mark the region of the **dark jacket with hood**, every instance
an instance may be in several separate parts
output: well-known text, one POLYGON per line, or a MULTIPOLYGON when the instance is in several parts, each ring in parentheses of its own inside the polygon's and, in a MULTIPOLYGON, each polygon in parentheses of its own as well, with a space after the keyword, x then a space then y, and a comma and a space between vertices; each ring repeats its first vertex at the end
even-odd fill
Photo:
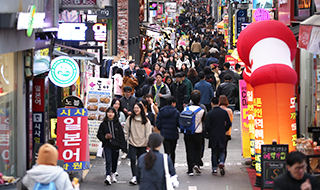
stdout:
MULTIPOLYGON (((138 78, 138 84, 135 88, 137 93, 147 82, 147 77, 146 73, 144 69, 138 69, 136 75, 137 80, 138 78)), ((142 97, 142 95, 141 94, 137 94, 136 92, 136 97, 142 97)))
POLYGON ((186 84, 182 83, 184 82, 182 80, 179 84, 176 80, 174 83, 172 83, 170 87, 171 93, 172 96, 176 97, 177 101, 177 109, 181 112, 183 109, 183 104, 187 104, 188 102, 188 93, 186 84))
POLYGON ((114 122, 114 120, 110 121, 109 120, 107 121, 103 121, 100 125, 97 135, 97 137, 102 143, 102 147, 106 147, 118 149, 123 149, 121 150, 125 151, 127 150, 126 146, 127 147, 124 135, 123 128, 119 122, 114 122), (110 139, 106 139, 105 136, 108 133, 112 135, 112 138, 110 139))
POLYGON ((160 109, 160 110, 157 116, 156 121, 156 125, 158 129, 159 130, 160 130, 162 136, 166 139, 168 139, 175 140, 179 138, 179 134, 178 130, 179 124, 179 120, 180 114, 178 110, 174 107, 170 105, 167 105, 160 109))

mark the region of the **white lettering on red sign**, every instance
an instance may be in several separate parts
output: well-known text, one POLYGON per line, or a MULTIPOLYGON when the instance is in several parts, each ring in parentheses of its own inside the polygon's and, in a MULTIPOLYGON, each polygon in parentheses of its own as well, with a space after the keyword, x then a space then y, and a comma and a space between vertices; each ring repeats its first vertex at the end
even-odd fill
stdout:
POLYGON ((74 157, 72 156, 76 156, 76 161, 79 161, 80 159, 80 148, 76 148, 76 152, 74 153, 72 150, 68 149, 67 149, 63 151, 63 155, 62 155, 64 160, 70 160, 74 157))

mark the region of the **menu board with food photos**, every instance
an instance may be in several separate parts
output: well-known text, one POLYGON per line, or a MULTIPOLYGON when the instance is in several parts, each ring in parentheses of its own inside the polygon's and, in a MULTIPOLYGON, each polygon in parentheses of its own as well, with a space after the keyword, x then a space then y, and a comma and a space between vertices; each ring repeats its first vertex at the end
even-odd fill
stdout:
POLYGON ((104 118, 106 113, 106 111, 111 104, 112 98, 112 94, 113 84, 112 79, 98 78, 93 78, 93 77, 88 79, 87 84, 87 95, 86 106, 85 106, 88 110, 88 116, 89 138, 89 148, 90 152, 96 152, 100 141, 96 137, 99 126, 101 122, 104 118))
POLYGON ((89 78, 87 85, 87 97, 86 106, 88 110, 88 120, 98 120, 102 121, 105 115, 106 109, 110 106, 112 98, 112 90, 113 88, 112 79, 96 78, 89 78))

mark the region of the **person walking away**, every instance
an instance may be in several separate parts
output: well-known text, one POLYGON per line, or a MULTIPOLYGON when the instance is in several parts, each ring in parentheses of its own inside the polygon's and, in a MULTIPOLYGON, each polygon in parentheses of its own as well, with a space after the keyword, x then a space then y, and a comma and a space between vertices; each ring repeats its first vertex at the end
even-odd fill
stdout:
POLYGON ((192 84, 193 89, 195 85, 195 84, 200 81, 199 77, 198 76, 198 72, 193 68, 192 68, 188 71, 187 78, 192 84))
POLYGON ((151 71, 151 69, 149 67, 149 63, 145 62, 143 64, 143 68, 145 71, 148 77, 150 75, 151 71))
POLYGON ((306 160, 306 156, 302 153, 297 151, 293 151, 288 154, 286 158, 286 162, 287 172, 282 174, 275 178, 273 188, 275 190, 316 190, 320 189, 320 184, 316 177, 310 174, 305 172, 307 165, 306 160))
POLYGON ((187 90, 188 90, 186 84, 183 83, 182 78, 183 75, 181 73, 177 73, 176 76, 176 80, 170 87, 172 97, 173 96, 177 98, 177 102, 176 106, 180 113, 182 111, 185 105, 186 104, 188 103, 187 90))
POLYGON ((97 138, 102 142, 102 146, 104 150, 105 156, 106 178, 104 182, 105 184, 110 185, 117 182, 116 176, 116 172, 118 163, 119 153, 119 149, 123 149, 121 150, 125 152, 127 151, 127 147, 124 135, 123 129, 119 121, 116 111, 116 109, 112 107, 109 107, 106 112, 106 115, 103 121, 100 125, 97 135, 97 138))
POLYGON ((239 91, 237 86, 233 83, 231 81, 232 79, 230 75, 226 75, 224 79, 225 82, 224 82, 218 86, 218 88, 216 92, 216 97, 221 97, 219 96, 224 95, 228 98, 229 104, 228 108, 229 107, 233 112, 235 109, 235 105, 238 100, 239 95, 239 91))
POLYGON ((156 78, 150 77, 147 79, 147 83, 146 84, 141 87, 143 88, 138 89, 136 92, 136 96, 140 97, 144 97, 145 95, 149 93, 150 87, 153 86, 155 79, 156 78))
POLYGON ((150 95, 151 93, 154 98, 154 102, 158 104, 159 108, 164 107, 166 103, 166 99, 171 96, 171 94, 170 90, 168 86, 162 82, 163 78, 161 73, 158 73, 156 76, 156 83, 150 88, 149 93, 150 95))
POLYGON ((121 108, 124 113, 125 113, 126 117, 130 116, 132 113, 134 104, 137 102, 138 102, 138 100, 137 98, 132 96, 131 94, 132 92, 132 88, 130 86, 126 86, 122 89, 124 90, 124 95, 120 100, 122 106, 121 108))
MULTIPOLYGON (((185 73, 180 73, 182 74, 182 78, 181 78, 183 83, 186 84, 187 90, 187 102, 185 103, 189 103, 190 99, 190 95, 193 90, 193 85, 191 81, 187 78, 186 79, 187 74, 185 73)), ((192 67, 191 69, 193 69, 192 67)))
POLYGON ((126 70, 125 73, 125 77, 123 79, 123 86, 122 84, 123 92, 123 96, 124 94, 124 87, 129 86, 132 88, 131 95, 135 94, 134 93, 134 90, 137 85, 139 84, 137 79, 135 78, 130 70, 126 70))
MULTIPOLYGON (((199 105, 201 97, 202 96, 198 93, 192 93, 191 96, 191 100, 192 98, 193 105, 184 108, 184 111, 191 111, 195 114, 194 117, 194 124, 191 126, 194 127, 194 133, 193 133, 189 131, 182 131, 184 134, 184 139, 186 150, 188 169, 187 173, 190 177, 194 175, 193 169, 197 173, 201 173, 200 167, 201 163, 201 155, 202 139, 202 135, 203 129, 204 127, 202 123, 206 119, 205 112, 199 105)), ((182 129, 181 122, 182 118, 180 114, 180 122, 179 120, 181 131, 182 129)))
MULTIPOLYGON (((137 178, 139 186, 139 190, 166 190, 166 182, 164 160, 164 155, 159 152, 162 144, 163 138, 160 134, 156 133, 152 133, 149 137, 148 144, 149 152, 141 155, 138 161, 138 167, 137 165, 138 170, 137 174, 138 174, 137 178)), ((179 186, 174 166, 170 158, 171 157, 166 157, 168 166, 167 166, 170 177, 174 188, 179 186)))
POLYGON ((33 190, 41 187, 41 185, 45 185, 50 184, 49 186, 53 186, 58 190, 79 190, 80 184, 73 181, 73 182, 70 181, 68 173, 64 171, 63 167, 57 166, 58 158, 58 151, 55 147, 50 144, 46 143, 40 147, 38 153, 37 164, 33 166, 30 170, 28 170, 22 180, 23 185, 29 190, 33 190))
POLYGON ((146 83, 147 85, 147 80, 148 76, 146 74, 144 69, 137 69, 136 77, 138 81, 138 85, 135 88, 136 95, 135 93, 135 96, 139 99, 137 100, 141 100, 142 99, 142 95, 138 93, 137 93, 146 83))
POLYGON ((203 70, 206 65, 207 60, 206 53, 201 53, 201 57, 199 59, 200 64, 200 68, 203 70))
POLYGON ((225 135, 226 131, 228 131, 231 125, 231 122, 228 114, 227 111, 226 111, 219 107, 219 99, 215 97, 211 99, 212 109, 212 110, 208 112, 207 118, 206 120, 205 131, 206 135, 209 139, 209 146, 207 147, 211 148, 212 175, 217 175, 217 168, 218 164, 217 161, 219 157, 219 163, 220 173, 221 175, 225 175, 225 170, 224 166, 225 158, 225 147, 226 139, 225 135))
POLYGON ((207 82, 205 76, 204 72, 200 72, 198 76, 199 76, 200 81, 195 85, 194 90, 199 90, 201 93, 201 99, 200 103, 205 105, 207 109, 207 111, 210 111, 211 109, 211 105, 210 101, 214 96, 214 92, 210 83, 207 82))
POLYGON ((224 95, 221 95, 219 98, 220 108, 221 108, 226 111, 227 111, 228 114, 231 122, 231 126, 229 130, 225 133, 226 137, 225 150, 225 160, 226 162, 227 155, 227 151, 228 141, 231 140, 232 123, 233 121, 233 113, 231 109, 227 107, 229 106, 228 98, 224 95))
POLYGON ((126 124, 124 128, 125 139, 128 141, 129 145, 130 163, 132 175, 133 176, 129 183, 133 185, 137 185, 137 167, 136 163, 137 159, 138 158, 144 153, 146 152, 148 138, 149 136, 152 132, 152 126, 148 118, 146 117, 143 106, 141 103, 136 103, 134 106, 134 110, 131 116, 127 118, 126 124))
POLYGON ((224 77, 227 75, 230 75, 231 77, 231 82, 232 82, 236 84, 236 80, 234 76, 235 74, 234 72, 230 70, 230 64, 229 62, 225 62, 223 66, 224 68, 224 69, 219 76, 221 83, 225 82, 224 81, 224 77))
POLYGON ((169 155, 174 165, 175 161, 175 152, 177 141, 179 137, 179 130, 178 132, 179 122, 180 112, 175 108, 177 102, 175 97, 174 96, 170 96, 166 101, 167 105, 160 109, 159 113, 156 120, 156 125, 161 134, 164 138, 164 143, 163 141, 164 149, 165 153, 169 155))
POLYGON ((115 97, 120 98, 123 96, 122 88, 123 82, 123 72, 122 68, 117 68, 116 72, 114 76, 114 93, 115 97))
POLYGON ((213 72, 212 71, 211 67, 210 66, 206 66, 204 69, 204 74, 205 72, 206 77, 205 77, 207 82, 210 83, 213 90, 214 91, 216 91, 216 80, 213 72))
POLYGON ((194 55, 194 59, 197 60, 199 59, 199 55, 202 49, 201 45, 199 41, 199 39, 195 39, 197 40, 193 42, 191 46, 191 51, 192 51, 194 55))

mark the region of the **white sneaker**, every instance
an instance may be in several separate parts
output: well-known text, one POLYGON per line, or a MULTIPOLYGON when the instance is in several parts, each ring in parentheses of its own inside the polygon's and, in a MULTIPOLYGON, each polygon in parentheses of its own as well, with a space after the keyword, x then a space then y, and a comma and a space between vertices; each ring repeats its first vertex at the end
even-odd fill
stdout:
POLYGON ((137 185, 137 183, 136 176, 133 176, 129 183, 133 185, 137 185))
POLYGON ((111 175, 111 180, 113 183, 117 183, 116 174, 114 173, 112 174, 111 175))
POLYGON ((119 176, 118 172, 113 173, 117 176, 119 176))
POLYGON ((106 185, 111 185, 112 184, 111 181, 111 176, 109 175, 108 174, 104 182, 106 185))
POLYGON ((123 156, 122 154, 121 159, 126 159, 127 157, 127 153, 123 153, 123 156))

